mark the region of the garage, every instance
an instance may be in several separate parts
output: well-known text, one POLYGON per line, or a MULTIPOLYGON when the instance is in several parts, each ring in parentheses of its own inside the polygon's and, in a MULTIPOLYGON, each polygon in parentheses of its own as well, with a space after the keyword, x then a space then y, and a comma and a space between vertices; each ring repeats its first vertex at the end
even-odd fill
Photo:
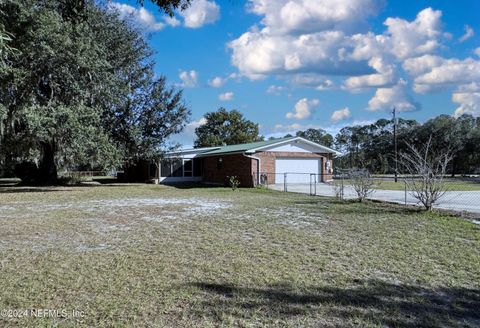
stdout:
POLYGON ((284 174, 287 173, 287 183, 310 183, 310 174, 319 174, 321 171, 321 158, 304 158, 290 157, 288 158, 276 158, 275 163, 276 183, 284 183, 284 174))

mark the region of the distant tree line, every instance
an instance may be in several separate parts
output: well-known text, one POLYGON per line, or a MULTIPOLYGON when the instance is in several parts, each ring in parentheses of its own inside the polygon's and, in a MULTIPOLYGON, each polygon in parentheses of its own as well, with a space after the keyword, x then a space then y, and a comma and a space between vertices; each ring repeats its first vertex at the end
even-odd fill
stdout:
MULTIPOLYGON (((453 154, 453 158, 449 165, 448 172, 452 174, 463 174, 480 173, 480 118, 476 118, 470 115, 464 115, 457 118, 447 115, 440 115, 421 124, 415 120, 397 119, 397 148, 399 154, 407 152, 410 146, 421 149, 432 138, 430 148, 433 153, 440 153, 447 150, 453 154)), ((335 149, 344 154, 336 159, 336 168, 367 168, 371 173, 386 174, 393 174, 395 170, 395 162, 393 124, 393 120, 381 119, 374 123, 364 125, 348 126, 341 129, 338 134, 334 137, 322 129, 310 129, 296 132, 296 135, 335 149)), ((284 136, 291 137, 291 133, 284 136)))
MULTIPOLYGON (((430 148, 433 153, 448 151, 454 155, 447 171, 451 174, 467 174, 480 172, 480 119, 467 114, 457 118, 447 115, 440 115, 421 124, 414 120, 397 119, 397 141, 398 153, 408 152, 409 145, 421 149, 431 140, 430 148)), ((336 168, 351 168, 356 167, 368 169, 371 173, 388 174, 395 173, 395 162, 393 130, 393 120, 381 119, 372 124, 357 126, 349 126, 341 129, 335 138, 334 147, 344 154, 337 159, 336 168)))

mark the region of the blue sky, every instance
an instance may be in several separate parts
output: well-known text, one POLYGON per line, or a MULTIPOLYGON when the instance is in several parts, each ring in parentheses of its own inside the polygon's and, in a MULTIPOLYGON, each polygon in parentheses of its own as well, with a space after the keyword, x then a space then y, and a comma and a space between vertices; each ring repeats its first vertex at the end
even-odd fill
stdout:
POLYGON ((394 1, 372 0, 221 0, 194 0, 191 8, 170 20, 148 1, 142 9, 133 1, 113 2, 121 15, 144 30, 151 45, 155 50, 156 72, 167 76, 169 82, 184 89, 184 97, 192 112, 192 119, 185 132, 173 138, 187 147, 193 143, 195 127, 202 123, 202 114, 222 107, 240 110, 247 118, 260 124, 262 134, 266 136, 279 136, 309 127, 323 128, 332 133, 347 125, 366 123, 384 117, 390 117, 389 112, 394 105, 400 112, 400 116, 424 121, 441 113, 456 115, 467 113, 480 116, 480 1, 466 0, 449 1, 441 0, 394 1))

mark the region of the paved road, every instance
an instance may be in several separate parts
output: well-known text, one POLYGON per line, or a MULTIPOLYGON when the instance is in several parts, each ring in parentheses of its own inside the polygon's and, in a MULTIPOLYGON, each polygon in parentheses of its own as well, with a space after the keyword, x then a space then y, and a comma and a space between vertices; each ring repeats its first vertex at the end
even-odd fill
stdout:
MULTIPOLYGON (((448 191, 439 201, 434 207, 441 209, 445 209, 459 211, 465 211, 480 214, 480 191, 448 191)), ((405 191, 387 190, 376 190, 369 198, 379 200, 405 204, 405 191)), ((316 183, 316 194, 323 196, 335 196, 333 189, 330 185, 323 183, 316 183)), ((287 189, 289 192, 310 193, 310 184, 288 184, 287 189)), ((344 192, 345 198, 350 199, 356 198, 356 195, 354 191, 350 186, 346 186, 344 192)), ((419 205, 418 201, 407 191, 406 200, 407 204, 414 205, 419 205)), ((282 183, 268 186, 273 189, 283 191, 285 186, 282 183)))

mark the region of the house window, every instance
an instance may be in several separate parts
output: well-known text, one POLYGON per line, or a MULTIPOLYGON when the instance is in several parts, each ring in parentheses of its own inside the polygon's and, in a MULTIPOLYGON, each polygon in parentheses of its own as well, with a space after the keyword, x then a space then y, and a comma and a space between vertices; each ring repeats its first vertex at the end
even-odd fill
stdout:
POLYGON ((193 161, 193 176, 197 177, 201 177, 202 175, 202 160, 200 159, 194 158, 193 161))
POLYGON ((171 175, 171 162, 168 160, 162 160, 161 163, 161 177, 170 177, 171 175))
POLYGON ((193 173, 193 164, 192 160, 184 160, 183 165, 184 173, 184 177, 192 177, 193 173))
POLYGON ((202 159, 190 159, 172 158, 168 158, 161 161, 161 177, 202 177, 202 159))
POLYGON ((183 161, 180 159, 166 159, 162 161, 161 166, 161 177, 182 177, 183 175, 183 161))
POLYGON ((218 157, 217 160, 217 169, 222 169, 223 167, 223 159, 222 157, 218 157))
POLYGON ((183 162, 181 159, 177 159, 173 161, 172 162, 172 176, 175 177, 182 177, 183 175, 183 162))

